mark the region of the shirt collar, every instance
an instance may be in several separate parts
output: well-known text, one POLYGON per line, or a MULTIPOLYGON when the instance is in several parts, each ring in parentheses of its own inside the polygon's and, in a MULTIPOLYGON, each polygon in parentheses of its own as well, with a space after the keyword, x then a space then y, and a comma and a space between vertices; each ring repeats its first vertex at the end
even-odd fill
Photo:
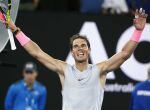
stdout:
MULTIPOLYGON (((24 79, 23 82, 24 87, 28 87, 26 82, 25 81, 24 79)), ((33 88, 34 90, 36 85, 34 81, 33 86, 33 88)))
POLYGON ((86 69, 82 71, 81 71, 78 69, 77 69, 76 65, 73 65, 73 68, 77 71, 81 73, 85 72, 86 71, 90 68, 91 68, 91 64, 88 64, 86 69))

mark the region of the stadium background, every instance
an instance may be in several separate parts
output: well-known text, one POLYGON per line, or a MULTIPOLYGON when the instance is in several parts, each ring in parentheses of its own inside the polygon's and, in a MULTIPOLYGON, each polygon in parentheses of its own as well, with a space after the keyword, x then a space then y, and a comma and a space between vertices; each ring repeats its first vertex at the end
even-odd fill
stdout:
MULTIPOLYGON (((69 51, 69 38, 74 34, 79 33, 84 22, 87 21, 94 21, 96 24, 101 35, 104 46, 109 58, 116 52, 116 46, 119 38, 122 33, 128 28, 132 25, 132 21, 133 17, 131 14, 121 15, 109 15, 111 14, 105 15, 101 14, 97 15, 91 14, 83 14, 75 12, 56 12, 38 11, 34 12, 20 11, 17 19, 16 24, 34 41, 46 52, 52 56, 61 60, 65 60, 68 55, 69 51)), ((7 91, 8 87, 13 83, 22 78, 22 72, 21 74, 23 64, 27 61, 35 61, 38 65, 39 75, 38 79, 42 84, 46 85, 48 92, 46 110, 61 110, 61 104, 62 106, 61 98, 62 100, 61 91, 61 85, 58 76, 54 72, 50 71, 38 62, 25 52, 22 48, 16 40, 17 48, 19 48, 15 51, 10 51, 10 47, 9 42, 5 49, 0 55, 0 110, 4 110, 4 101, 7 91), (10 63, 10 65, 5 65, 5 63, 10 63)), ((130 98, 130 93, 114 92, 105 92, 102 110, 128 110, 129 106, 130 98)), ((144 64, 150 62, 150 46, 149 42, 142 42, 138 47, 134 53, 137 59, 136 60, 144 64)), ((137 81, 131 79, 125 75, 121 69, 119 69, 114 72, 116 76, 114 80, 107 80, 107 84, 116 84, 114 83, 123 84, 132 83, 136 85, 137 81)), ((150 22, 150 19, 147 20, 150 22)))

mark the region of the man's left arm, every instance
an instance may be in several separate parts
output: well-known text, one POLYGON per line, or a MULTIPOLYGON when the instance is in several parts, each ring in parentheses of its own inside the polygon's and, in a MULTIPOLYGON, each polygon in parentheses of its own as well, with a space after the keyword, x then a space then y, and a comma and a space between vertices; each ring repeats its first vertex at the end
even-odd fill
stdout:
POLYGON ((6 96, 5 101, 5 110, 13 110, 14 106, 15 99, 16 95, 16 87, 14 83, 13 85, 11 85, 6 96))
POLYGON ((145 26, 146 22, 147 14, 145 14, 145 11, 141 9, 140 10, 136 10, 135 14, 134 25, 136 29, 135 30, 131 38, 125 45, 122 49, 122 51, 114 55, 109 59, 101 63, 97 64, 98 66, 99 67, 100 67, 102 75, 103 74, 105 74, 109 72, 119 68, 132 54, 137 46, 143 30, 145 26))
POLYGON ((45 110, 46 101, 47 97, 46 99, 47 95, 47 91, 45 87, 41 89, 43 90, 42 91, 39 99, 39 104, 38 102, 39 106, 38 104, 39 110, 45 110))

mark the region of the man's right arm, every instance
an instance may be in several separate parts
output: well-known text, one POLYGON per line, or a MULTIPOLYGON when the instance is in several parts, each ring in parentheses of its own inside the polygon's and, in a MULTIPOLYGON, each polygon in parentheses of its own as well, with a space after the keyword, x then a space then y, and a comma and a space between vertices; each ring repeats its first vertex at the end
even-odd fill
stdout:
MULTIPOLYGON (((64 75, 64 69, 66 65, 66 63, 57 59, 55 59, 47 54, 43 51, 41 49, 38 45, 27 37, 22 31, 18 31, 16 34, 16 37, 17 39, 19 35, 19 38, 21 41, 18 40, 22 45, 22 40, 23 42, 23 47, 29 54, 35 58, 49 69, 60 74, 60 75, 64 75), (20 36, 19 34, 20 32, 20 36)), ((14 32, 15 31, 18 29, 15 24, 11 21, 9 24, 10 29, 14 32)))
POLYGON ((29 53, 29 54, 35 58, 49 69, 58 73, 63 74, 64 74, 64 70, 66 63, 57 59, 55 59, 52 57, 48 55, 48 54, 41 50, 41 49, 36 43, 31 40, 27 43, 27 44, 22 47, 29 53))

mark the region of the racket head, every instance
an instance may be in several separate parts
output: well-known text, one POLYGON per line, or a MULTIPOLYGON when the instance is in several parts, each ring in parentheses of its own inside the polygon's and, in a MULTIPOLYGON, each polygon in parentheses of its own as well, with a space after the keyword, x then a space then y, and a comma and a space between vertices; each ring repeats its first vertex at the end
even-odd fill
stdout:
POLYGON ((0 52, 3 50, 9 40, 9 37, 8 32, 3 23, 1 21, 0 23, 0 52))
MULTIPOLYGON (((0 24, 0 52, 4 49, 9 40, 9 36, 8 31, 5 27, 5 26, 1 21, 0 24)), ((14 23, 15 21, 17 16, 19 4, 20 2, 20 0, 12 0, 11 5, 11 10, 10 15, 11 13, 11 18, 13 21, 14 23)), ((1 9, 3 12, 1 13, 5 14, 5 17, 8 9, 8 1, 6 0, 0 0, 0 5, 1 9)))
POLYGON ((0 0, 0 11, 4 14, 6 15, 8 8, 8 1, 6 0, 0 0))

